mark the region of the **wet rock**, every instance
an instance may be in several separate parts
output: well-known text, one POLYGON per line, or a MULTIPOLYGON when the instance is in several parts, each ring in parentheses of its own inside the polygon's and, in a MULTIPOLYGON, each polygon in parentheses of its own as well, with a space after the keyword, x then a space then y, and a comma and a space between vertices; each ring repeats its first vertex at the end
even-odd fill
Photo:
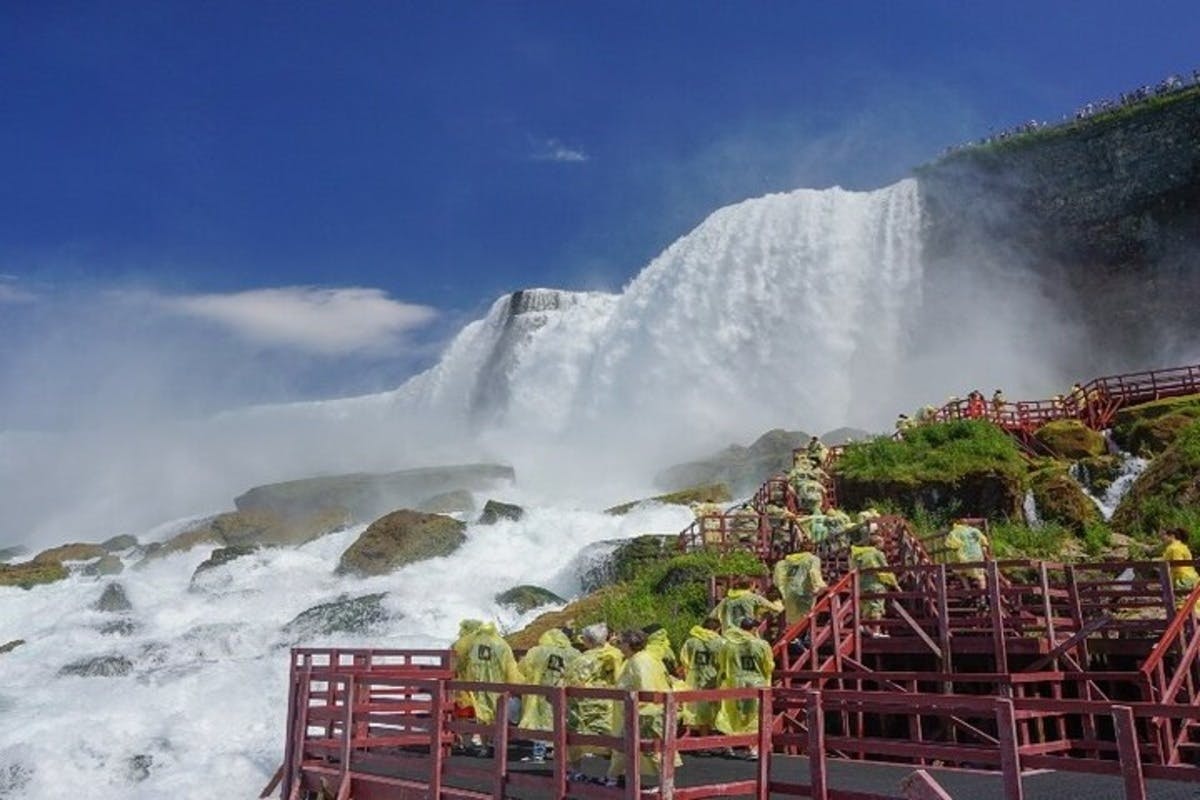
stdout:
POLYGON ((494 599, 497 604, 510 608, 521 614, 542 606, 564 604, 565 600, 554 593, 539 586, 527 585, 520 585, 507 590, 496 595, 494 599))
POLYGON ((605 513, 613 515, 624 515, 637 506, 646 503, 656 503, 666 505, 690 505, 694 503, 726 503, 732 500, 732 495, 728 486, 722 483, 715 483, 686 489, 641 500, 626 503, 606 509, 605 513))
POLYGON ((300 516, 286 516, 273 511, 264 509, 223 513, 207 519, 156 547, 147 547, 143 561, 148 561, 191 549, 201 545, 216 545, 224 547, 285 546, 299 546, 322 536, 345 528, 350 522, 349 513, 343 508, 331 508, 300 516))
POLYGON ((521 506, 488 499, 477 523, 484 525, 494 524, 502 519, 513 521, 519 521, 523 516, 525 512, 521 506))
POLYGON ((103 624, 98 630, 101 635, 108 635, 125 637, 133 634, 137 631, 138 627, 137 623, 130 619, 123 617, 103 624))
POLYGON ((114 582, 108 584, 101 596, 93 606, 97 610, 112 613, 127 611, 132 609, 132 605, 128 599, 121 584, 114 582))
POLYGON ((24 639, 16 639, 7 642, 0 646, 0 654, 8 653, 27 643, 24 639))
POLYGON ((134 783, 139 783, 149 778, 151 770, 154 764, 154 760, 152 754, 135 754, 128 759, 126 765, 126 777, 129 782, 134 783))
POLYGON ((302 612, 284 627, 283 632, 294 640, 301 640, 338 633, 364 633, 374 626, 387 620, 390 616, 382 604, 387 592, 382 592, 352 598, 345 595, 334 601, 317 605, 302 612))
POLYGON ((431 513, 467 513, 475 510, 475 503, 472 493, 463 489, 450 492, 442 493, 426 499, 419 504, 416 510, 431 513))
POLYGON ((32 559, 34 563, 48 563, 70 561, 81 561, 95 559, 108 553, 101 545, 81 543, 73 543, 63 545, 40 552, 32 559))
POLYGON ((676 491, 691 487, 721 483, 727 485, 737 496, 751 493, 768 478, 792 468, 792 450, 807 443, 811 436, 805 432, 774 429, 764 434, 749 446, 733 445, 704 459, 670 467, 655 476, 655 485, 670 491, 676 491))
POLYGON ((582 589, 587 593, 628 580, 649 564, 665 561, 679 554, 677 547, 678 538, 673 535, 647 534, 630 539, 606 540, 595 543, 584 550, 577 559, 583 566, 579 574, 582 589))
POLYGON ((194 584, 198 576, 205 572, 224 565, 257 551, 259 547, 252 545, 236 545, 219 549, 213 551, 209 558, 196 567, 192 577, 192 583, 194 584))
POLYGON ((1107 446, 1102 435, 1076 420, 1058 420, 1044 425, 1035 432, 1036 439, 1057 457, 1074 460, 1105 455, 1107 446))
POLYGON ((17 798, 24 797, 29 784, 32 780, 34 772, 33 768, 19 762, 14 762, 0 765, 0 798, 17 798))
POLYGON ((124 569, 124 564, 120 558, 111 554, 102 557, 95 562, 86 566, 82 571, 83 574, 89 576, 110 576, 120 574, 124 569))
POLYGON ((101 543, 100 546, 110 553, 124 551, 138 546, 138 541, 136 537, 131 535, 126 534, 115 536, 101 543))
POLYGON ((480 492, 489 490, 513 480, 516 475, 510 466, 492 464, 461 465, 413 469, 381 474, 360 473, 305 479, 256 487, 235 499, 238 511, 265 510, 289 517, 307 514, 333 507, 346 508, 355 520, 361 522, 374 519, 394 509, 413 506, 434 495, 461 490, 480 492))
POLYGON ((121 655, 106 655, 77 660, 62 667, 59 671, 59 676, 100 677, 116 677, 128 675, 133 670, 133 662, 121 655))
POLYGON ((68 570, 59 562, 25 562, 20 564, 10 565, 0 565, 0 586, 16 586, 27 589, 35 585, 53 582, 64 579, 69 575, 68 570))
POLYGON ((1079 534, 1083 533, 1088 524, 1101 521, 1101 516, 1095 504, 1084 492, 1080 485, 1064 471, 1050 469, 1031 475, 1030 482, 1039 515, 1043 521, 1061 524, 1079 534))
POLYGON ((423 513, 405 509, 388 514, 372 523, 342 555, 337 570, 338 574, 373 575, 385 574, 411 563, 453 553, 465 540, 465 524, 447 516, 423 513))

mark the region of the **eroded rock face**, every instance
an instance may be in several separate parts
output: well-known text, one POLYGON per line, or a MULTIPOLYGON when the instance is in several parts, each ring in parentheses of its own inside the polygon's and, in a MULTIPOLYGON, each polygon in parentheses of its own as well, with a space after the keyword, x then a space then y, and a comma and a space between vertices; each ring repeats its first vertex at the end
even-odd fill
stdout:
POLYGON ((473 492, 486 491, 513 480, 516 475, 510 466, 492 464, 471 464, 413 469, 381 474, 362 473, 305 479, 256 487, 235 499, 238 511, 268 511, 287 517, 304 516, 328 508, 337 507, 346 509, 354 520, 361 523, 378 517, 394 509, 414 506, 435 495, 460 490, 473 492))
POLYGON ((59 671, 59 676, 100 677, 116 677, 128 675, 133 669, 133 662, 124 656, 116 655, 106 655, 77 660, 63 666, 59 671))
POLYGON ((496 595, 494 599, 498 604, 512 609, 518 613, 522 614, 542 606, 562 604, 566 602, 563 598, 548 590, 538 586, 528 585, 520 585, 507 590, 496 595))
POLYGON ((352 598, 345 596, 334 601, 317 605, 302 612, 284 627, 284 633, 296 641, 339 633, 362 633, 390 618, 382 603, 387 593, 381 592, 352 598))
POLYGON ((390 513, 373 522, 342 555, 337 570, 340 574, 373 575, 386 574, 408 564, 427 559, 452 554, 465 540, 465 524, 444 515, 430 514, 405 509, 390 513))

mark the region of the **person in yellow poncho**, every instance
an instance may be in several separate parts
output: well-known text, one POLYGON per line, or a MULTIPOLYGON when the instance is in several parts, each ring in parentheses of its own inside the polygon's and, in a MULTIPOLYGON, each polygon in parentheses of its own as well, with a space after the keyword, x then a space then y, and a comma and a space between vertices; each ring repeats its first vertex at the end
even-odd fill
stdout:
MULTIPOLYGON (((646 649, 647 637, 644 632, 635 629, 624 632, 620 639, 620 648, 626 659, 614 688, 625 691, 650 692, 671 692, 671 685, 661 660, 658 656, 646 649)), ((661 703, 641 702, 638 709, 640 734, 643 739, 663 738, 663 707, 661 703)), ((610 785, 621 785, 624 781, 627 753, 613 751, 606 783, 610 785)), ((641 772, 646 775, 657 774, 661 758, 660 754, 642 753, 641 758, 641 772)), ((624 736, 624 704, 619 702, 614 705, 611 736, 624 736)), ((682 763, 677 754, 677 764, 682 763)))
POLYGON ((642 628, 647 637, 645 649, 653 654, 661 660, 669 678, 674 676, 678 669, 678 663, 667 631, 659 624, 655 623, 642 628))
MULTIPOLYGON (((566 684, 571 687, 612 689, 625 661, 621 651, 608 642, 608 627, 602 622, 585 627, 580 633, 580 640, 586 650, 566 668, 566 684)), ((568 701, 568 726, 572 732, 593 735, 610 735, 612 726, 613 704, 609 699, 577 698, 568 701)), ((573 745, 568 748, 568 777, 574 781, 586 780, 582 767, 583 758, 588 755, 607 755, 609 749, 589 746, 573 745)))
MULTIPOLYGON (((1191 592, 1200 581, 1200 575, 1194 565, 1194 560, 1188 544, 1190 537, 1183 528, 1173 528, 1163 532, 1162 537, 1165 545, 1162 556, 1165 561, 1170 562, 1186 561, 1191 563, 1185 564, 1171 564, 1170 575, 1175 594, 1177 607, 1181 607, 1191 592)), ((1200 613, 1200 600, 1193 612, 1200 613)))
MULTIPOLYGON (((719 682, 720 688, 756 688, 769 687, 774 666, 774 657, 770 646, 755 632, 753 622, 745 619, 740 627, 725 632, 725 643, 720 652, 718 662, 719 682)), ((718 730, 728 735, 752 733, 759 729, 759 701, 755 699, 724 700, 714 722, 718 730)), ((748 754, 750 758, 757 758, 757 747, 751 747, 748 754)))
MULTIPOLYGON (((710 616, 703 623, 692 628, 680 651, 680 661, 683 666, 687 688, 694 690, 712 690, 718 687, 718 660, 724 641, 719 632, 721 622, 710 616)), ((682 711, 682 720, 684 725, 693 729, 701 736, 707 736, 711 732, 719 706, 718 702, 685 702, 682 711)))
MULTIPOLYGON (((522 675, 509 645, 498 633, 493 623, 481 623, 464 643, 464 666, 461 675, 464 681, 498 683, 523 683, 522 675)), ((484 725, 494 723, 498 693, 475 691, 470 693, 476 720, 484 725)))
POLYGON ((819 557, 812 551, 812 543, 805 543, 802 550, 788 555, 776 563, 773 573, 774 584, 779 589, 784 603, 786 624, 789 627, 807 616, 817 598, 827 587, 821 571, 822 566, 819 557))
MULTIPOLYGON (((976 563, 986 561, 985 548, 990 545, 984 533, 977 528, 961 522, 956 522, 944 540, 944 545, 947 550, 947 562, 952 563, 976 563)), ((981 567, 963 569, 959 574, 969 583, 986 589, 986 570, 981 567)))
MULTIPOLYGON (((472 619, 465 619, 460 622, 458 637, 452 645, 451 649, 454 656, 454 679, 459 681, 466 680, 465 674, 471 637, 483 624, 482 620, 472 619)), ((468 692, 456 692, 454 700, 453 715, 455 719, 473 719, 475 715, 472 695, 468 692)), ((477 735, 472 738, 472 744, 476 746, 482 745, 480 739, 477 735)), ((456 737, 457 746, 461 746, 465 743, 460 738, 456 737)))
POLYGON ((877 622, 884 617, 885 601, 882 597, 862 599, 862 595, 876 595, 900 588, 895 575, 888 570, 862 574, 861 570, 878 569, 889 566, 886 557, 882 551, 883 541, 881 537, 873 536, 867 546, 852 546, 849 559, 851 568, 859 570, 860 617, 868 634, 884 638, 888 635, 882 632, 877 622))
POLYGON ((740 624, 743 619, 751 619, 756 622, 768 613, 779 613, 784 610, 783 603, 772 601, 753 591, 751 581, 742 580, 737 588, 729 590, 726 596, 712 610, 711 615, 719 620, 723 631, 740 628, 740 624))
MULTIPOLYGON (((529 650, 518 664, 525 682, 531 685, 547 687, 565 686, 566 669, 581 655, 571 644, 570 639, 564 631, 554 628, 542 634, 537 645, 529 650)), ((553 731, 553 711, 550 701, 542 695, 529 694, 522 697, 522 710, 519 727, 528 730, 553 731)), ((530 761, 544 763, 548 744, 545 740, 534 740, 530 761)))

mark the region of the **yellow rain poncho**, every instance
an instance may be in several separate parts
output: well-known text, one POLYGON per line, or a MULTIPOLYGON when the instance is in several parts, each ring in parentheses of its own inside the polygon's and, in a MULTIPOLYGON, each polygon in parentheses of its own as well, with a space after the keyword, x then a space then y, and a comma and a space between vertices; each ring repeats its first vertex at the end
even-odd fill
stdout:
MULTIPOLYGON (((616 682, 616 689, 628 691, 666 692, 672 691, 670 681, 659 657, 646 648, 633 655, 626 661, 616 682)), ((661 703, 639 703, 639 724, 640 734, 643 739, 663 738, 663 707, 661 703)), ((614 704, 611 732, 613 736, 624 736, 624 704, 619 702, 614 704)), ((642 774, 657 774, 661 756, 657 754, 644 754, 640 757, 642 774)), ((624 753, 613 751, 608 773, 611 778, 624 774, 626 758, 624 753)), ((682 763, 677 754, 676 765, 682 763)))
MULTIPOLYGON (((587 651, 567 665, 565 680, 569 687, 613 689, 624 662, 624 658, 620 650, 606 642, 587 651)), ((611 732, 613 713, 613 703, 607 700, 583 698, 570 700, 568 704, 568 724, 571 731, 582 734, 607 735, 611 732)), ((569 751, 569 761, 577 764, 586 751, 604 755, 608 751, 604 748, 570 746, 569 751)))
MULTIPOLYGON (((1181 607, 1194 587, 1200 582, 1200 576, 1193 565, 1171 565, 1170 574, 1173 586, 1177 594, 1176 604, 1181 607)), ((1189 547, 1183 541, 1173 540, 1164 549, 1162 558, 1166 561, 1192 561, 1193 557, 1189 547)), ((1200 603, 1195 610, 1200 614, 1200 603)))
MULTIPOLYGON (((467 681, 499 683, 522 683, 522 676, 510 647, 497 632, 493 623, 483 623, 466 641, 462 678, 467 681)), ((476 719, 483 724, 494 722, 498 694, 489 692, 471 692, 471 704, 475 710, 476 719)))
MULTIPOLYGON (((861 594, 881 594, 890 590, 896 590, 900 588, 895 576, 890 570, 873 573, 861 574, 859 579, 860 611, 861 618, 865 620, 878 620, 883 618, 885 607, 885 601, 883 597, 861 600, 861 594)), ((852 546, 850 553, 850 567, 860 570, 888 567, 885 555, 875 546, 852 546)))
MULTIPOLYGON (((721 688, 769 687, 774 665, 774 659, 770 646, 756 634, 738 629, 725 632, 725 645, 721 650, 718 662, 721 688)), ((716 728, 726 734, 752 733, 758 729, 759 704, 757 699, 723 700, 715 721, 716 728)))
MULTIPOLYGON (((947 560, 951 563, 970 563, 981 562, 985 560, 984 548, 989 544, 985 535, 978 528, 960 523, 955 523, 944 540, 944 545, 947 549, 947 560)), ((965 570, 961 574, 980 583, 984 581, 987 573, 982 567, 965 570)))
POLYGON ((662 661, 668 676, 674 675, 677 667, 677 660, 668 633, 665 629, 660 628, 647 635, 645 650, 652 653, 662 661))
POLYGON ((827 586, 822 576, 820 559, 814 553, 806 552, 792 553, 776 563, 773 574, 773 579, 782 596, 786 614, 786 621, 789 626, 800 620, 810 612, 817 594, 827 586))
MULTIPOLYGON (((538 645, 530 649, 518 664, 525 682, 531 685, 553 687, 566 685, 566 670, 580 655, 562 630, 556 628, 547 631, 540 636, 538 645)), ((553 713, 550 701, 545 696, 529 694, 522 697, 522 711, 519 727, 526 729, 548 731, 553 730, 553 713)))
MULTIPOLYGON (((458 637, 451 647, 454 657, 454 676, 456 680, 466 680, 465 673, 471 636, 484 624, 481 620, 473 619, 461 620, 458 637)), ((457 692, 455 698, 455 704, 461 709, 471 708, 473 702, 470 692, 457 692)))
MULTIPOLYGON (((689 637, 681 647, 680 660, 685 670, 685 677, 687 688, 695 690, 709 690, 718 688, 718 660, 720 651, 724 644, 724 639, 715 631, 696 625, 689 631, 689 637)), ((684 703, 682 710, 682 719, 684 724, 693 727, 712 727, 719 707, 717 702, 684 703)))
POLYGON ((752 619, 756 620, 769 613, 778 613, 784 610, 782 603, 771 601, 756 593, 747 589, 731 589, 726 596, 714 608, 711 614, 720 621, 723 633, 730 629, 740 628, 741 620, 752 619))

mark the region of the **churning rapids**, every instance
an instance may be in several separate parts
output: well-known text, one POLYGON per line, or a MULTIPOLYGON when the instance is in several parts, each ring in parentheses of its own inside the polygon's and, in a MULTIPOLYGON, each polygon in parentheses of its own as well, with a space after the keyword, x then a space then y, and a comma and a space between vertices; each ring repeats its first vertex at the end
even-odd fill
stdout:
POLYGON ((189 592, 189 577, 212 548, 197 548, 120 575, 132 607, 114 628, 114 615, 91 609, 107 581, 80 576, 28 590, 0 588, 0 643, 20 637, 28 642, 0 659, 0 797, 245 797, 265 783, 281 758, 288 621, 305 608, 340 597, 386 591, 386 617, 364 636, 319 641, 386 646, 445 645, 463 615, 494 617, 515 626, 493 603, 494 593, 525 582, 570 595, 579 588, 569 562, 589 542, 683 528, 690 516, 685 508, 650 508, 619 519, 588 510, 651 493, 649 476, 668 463, 781 426, 820 431, 847 423, 883 428, 896 412, 979 383, 1001 381, 1012 396, 1048 386, 1030 320, 1046 318, 1020 281, 965 269, 950 272, 931 301, 922 260, 920 191, 913 180, 870 193, 804 190, 754 199, 718 211, 652 262, 619 294, 534 290, 503 298, 455 338, 437 365, 390 393, 342 400, 250 409, 148 430, 54 433, 0 432, 0 486, 5 514, 0 544, 26 542, 34 548, 135 532, 146 542, 171 533, 161 521, 227 509, 233 497, 255 484, 318 474, 497 459, 515 466, 518 484, 501 497, 532 507, 523 522, 468 528, 468 542, 457 553, 369 580, 335 577, 332 569, 361 526, 294 549, 265 550, 225 566, 220 581, 189 592), (59 674, 67 663, 106 655, 128 666, 127 674, 93 678, 59 674), (968 298, 990 284, 989 314, 955 314, 954 298, 968 298), (996 331, 1016 329, 1025 337, 995 337, 996 331))

